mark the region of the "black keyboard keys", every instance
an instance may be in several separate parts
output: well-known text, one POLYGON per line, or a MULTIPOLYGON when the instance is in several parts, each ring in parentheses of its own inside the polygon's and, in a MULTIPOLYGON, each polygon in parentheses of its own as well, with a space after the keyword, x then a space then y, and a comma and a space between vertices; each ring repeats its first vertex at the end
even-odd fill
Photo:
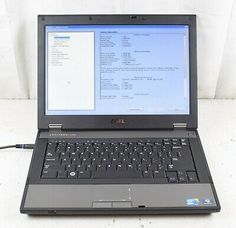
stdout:
POLYGON ((153 178, 153 176, 152 171, 143 171, 143 177, 146 178, 153 178))
POLYGON ((77 177, 77 172, 75 171, 69 171, 68 174, 68 178, 72 179, 76 179, 77 177))
POLYGON ((57 174, 57 171, 52 170, 54 171, 44 170, 42 173, 42 178, 53 179, 51 178, 56 178, 57 174))
POLYGON ((179 171, 177 172, 178 176, 179 183, 185 183, 189 180, 187 180, 187 176, 185 171, 179 171))
POLYGON ((178 182, 177 173, 175 172, 168 172, 166 173, 168 178, 169 183, 177 183, 178 182))
POLYGON ((101 139, 92 141, 76 142, 77 141, 55 140, 48 143, 45 155, 44 164, 41 176, 44 179, 91 179, 89 178, 104 179, 143 178, 148 180, 152 180, 156 183, 197 183, 199 180, 196 172, 188 139, 184 138, 166 138, 162 139, 136 139, 132 140, 124 139, 119 140, 117 139, 101 139))
POLYGON ((198 180, 196 172, 187 172, 188 180, 190 183, 194 183, 198 182, 198 180))
POLYGON ((79 171, 78 174, 78 178, 82 179, 86 179, 90 178, 90 171, 79 171))
POLYGON ((67 177, 67 171, 61 170, 59 170, 58 173, 57 178, 62 179, 68 178, 67 177))

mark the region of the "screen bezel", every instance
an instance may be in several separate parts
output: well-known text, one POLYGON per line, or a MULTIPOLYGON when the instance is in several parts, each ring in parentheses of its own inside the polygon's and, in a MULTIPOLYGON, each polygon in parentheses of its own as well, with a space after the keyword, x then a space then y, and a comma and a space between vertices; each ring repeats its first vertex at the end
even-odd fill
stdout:
POLYGON ((197 128, 197 69, 196 46, 196 15, 39 15, 38 18, 38 129, 48 129, 49 124, 61 124, 63 129, 172 129, 174 123, 186 123, 188 128, 192 129, 197 128), (100 24, 109 25, 113 24, 120 25, 146 25, 189 25, 189 87, 190 115, 109 115, 45 115, 45 100, 46 102, 45 83, 46 78, 45 71, 45 25, 97 25, 100 24))

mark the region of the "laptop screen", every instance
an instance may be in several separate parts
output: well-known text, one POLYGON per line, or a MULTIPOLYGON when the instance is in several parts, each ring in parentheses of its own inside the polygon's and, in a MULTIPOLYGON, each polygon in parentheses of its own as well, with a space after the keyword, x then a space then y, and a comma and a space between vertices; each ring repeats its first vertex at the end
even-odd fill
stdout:
POLYGON ((50 25, 45 27, 45 70, 46 80, 45 90, 46 96, 45 105, 45 115, 185 115, 190 114, 189 95, 189 25, 66 25, 54 26, 50 25))

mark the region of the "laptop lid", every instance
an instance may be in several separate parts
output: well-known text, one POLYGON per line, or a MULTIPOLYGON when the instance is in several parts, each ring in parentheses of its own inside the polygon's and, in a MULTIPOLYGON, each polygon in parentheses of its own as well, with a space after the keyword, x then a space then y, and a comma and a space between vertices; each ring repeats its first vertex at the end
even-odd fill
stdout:
POLYGON ((196 17, 192 15, 60 15, 40 15, 38 19, 38 129, 47 129, 51 126, 59 126, 63 129, 172 129, 175 124, 186 124, 186 128, 197 128, 197 81, 196 58, 196 17))

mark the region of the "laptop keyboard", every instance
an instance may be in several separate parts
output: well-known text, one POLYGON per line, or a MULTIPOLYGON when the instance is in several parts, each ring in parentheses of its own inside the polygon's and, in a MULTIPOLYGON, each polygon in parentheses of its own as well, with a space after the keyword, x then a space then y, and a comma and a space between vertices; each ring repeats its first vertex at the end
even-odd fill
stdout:
POLYGON ((184 138, 167 138, 165 139, 148 139, 142 140, 138 139, 126 141, 125 139, 116 140, 110 139, 99 139, 91 141, 78 141, 54 140, 48 142, 46 150, 41 178, 46 179, 105 179, 128 178, 147 178, 155 179, 155 183, 194 183, 199 181, 195 168, 190 148, 188 139, 184 138))

